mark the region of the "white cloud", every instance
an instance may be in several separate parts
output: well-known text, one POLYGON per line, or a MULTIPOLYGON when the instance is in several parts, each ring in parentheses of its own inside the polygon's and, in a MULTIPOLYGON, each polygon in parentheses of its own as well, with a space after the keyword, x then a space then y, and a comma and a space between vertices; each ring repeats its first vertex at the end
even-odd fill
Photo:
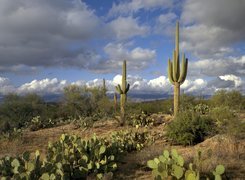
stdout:
POLYGON ((221 79, 225 81, 233 81, 235 85, 236 88, 242 86, 243 83, 241 78, 236 76, 232 74, 228 74, 230 75, 219 76, 220 78, 221 79))
POLYGON ((240 56, 242 57, 232 57, 217 59, 207 59, 195 61, 193 63, 193 61, 189 63, 189 68, 188 75, 193 76, 206 76, 215 77, 230 74, 232 74, 240 76, 244 76, 245 74, 245 56, 240 56))
POLYGON ((45 0, 41 1, 23 0, 16 1, 0 0, 0 52, 1 56, 0 67, 0 72, 4 72, 8 71, 15 72, 21 72, 25 69, 32 70, 33 68, 55 66, 74 66, 82 68, 86 68, 87 61, 93 59, 95 54, 88 45, 87 41, 103 37, 106 33, 104 24, 95 14, 93 10, 89 9, 85 3, 79 0, 66 1, 64 0, 45 0), (73 44, 78 42, 82 45, 76 50, 70 50, 73 44), (96 32, 99 28, 100 33, 96 32))
POLYGON ((6 95, 6 94, 14 92, 15 90, 14 86, 12 85, 9 79, 4 77, 0 77, 0 88, 1 86, 0 90, 0 94, 6 95))
POLYGON ((183 89, 185 93, 191 93, 196 94, 200 93, 200 94, 205 92, 207 91, 203 91, 207 85, 207 82, 205 80, 201 79, 189 80, 187 79, 181 86, 182 90, 183 89))
POLYGON ((186 0, 183 5, 183 10, 181 14, 181 21, 184 26, 181 32, 183 32, 183 40, 182 47, 199 57, 206 58, 215 57, 213 56, 221 57, 231 53, 235 50, 232 47, 235 43, 244 42, 245 38, 245 24, 240 22, 243 22, 243 18, 245 15, 245 1, 243 0, 232 1, 228 0, 186 0))
MULTIPOLYGON (((95 87, 102 86, 103 79, 96 79, 87 81, 83 80, 79 80, 71 83, 65 80, 59 80, 56 78, 50 79, 34 80, 28 83, 26 83, 18 87, 14 87, 8 78, 0 77, 0 85, 1 87, 0 94, 5 95, 11 92, 18 93, 16 94, 36 93, 40 95, 61 94, 64 88, 65 87, 71 84, 75 84, 81 86, 95 87)), ((181 93, 185 93, 197 95, 212 95, 216 91, 221 89, 230 90, 238 90, 243 93, 245 93, 243 78, 230 74, 229 75, 225 75, 209 81, 200 78, 198 79, 186 79, 184 83, 181 86, 181 93)), ((147 79, 137 76, 128 75, 127 81, 130 85, 130 89, 129 93, 136 94, 143 94, 160 95, 158 94, 167 95, 173 95, 173 85, 169 82, 168 78, 164 76, 160 76, 152 79, 147 79)), ((106 79, 106 88, 108 89, 108 93, 114 93, 116 85, 121 83, 122 76, 118 74, 111 79, 106 79)))
POLYGON ((173 36, 175 31, 175 23, 177 18, 178 18, 176 14, 172 12, 167 12, 169 13, 161 14, 157 17, 156 22, 154 29, 155 33, 160 34, 171 36, 173 36))
POLYGON ((110 15, 108 16, 126 15, 136 13, 141 10, 145 10, 148 11, 154 9, 164 9, 168 8, 172 6, 172 1, 170 0, 131 0, 127 1, 121 1, 121 2, 117 4, 113 3, 113 5, 108 14, 110 15))
POLYGON ((115 35, 117 39, 121 40, 130 38, 136 36, 142 36, 146 35, 149 31, 149 27, 144 25, 139 25, 139 24, 138 20, 133 18, 134 17, 118 17, 118 18, 110 22, 109 25, 110 28, 115 35))
POLYGON ((105 61, 101 61, 90 68, 93 70, 99 72, 113 72, 117 70, 122 67, 122 62, 123 60, 127 60, 127 69, 134 70, 140 70, 145 68, 150 64, 154 62, 156 57, 156 51, 154 50, 148 49, 144 49, 140 47, 136 47, 132 49, 133 48, 130 49, 127 44, 117 43, 109 43, 104 47, 104 51, 108 57, 105 61))
POLYGON ((65 80, 59 80, 56 78, 50 79, 46 78, 48 79, 38 80, 34 80, 29 83, 26 83, 22 85, 18 88, 17 87, 17 92, 21 94, 30 93, 35 93, 43 95, 46 94, 58 94, 62 92, 64 87, 68 85, 67 81, 65 80))

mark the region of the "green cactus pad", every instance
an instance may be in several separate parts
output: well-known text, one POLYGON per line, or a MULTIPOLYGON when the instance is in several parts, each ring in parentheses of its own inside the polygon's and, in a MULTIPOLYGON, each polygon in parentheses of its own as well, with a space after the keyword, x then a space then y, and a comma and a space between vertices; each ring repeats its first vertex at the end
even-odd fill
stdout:
POLYGON ((149 160, 147 163, 147 166, 152 169, 156 169, 158 167, 157 163, 153 160, 149 160))
POLYGON ((171 151, 171 155, 176 158, 178 158, 178 154, 176 149, 172 149, 171 151))
POLYGON ((164 157, 168 158, 169 156, 169 151, 168 150, 164 150, 163 153, 164 157))
POLYGON ((177 161, 178 159, 178 164, 181 166, 185 165, 184 164, 184 160, 182 156, 178 156, 177 161))
POLYGON ((222 174, 225 172, 225 167, 222 165, 218 165, 215 170, 217 174, 221 175, 222 174))
POLYGON ((99 153, 100 155, 104 154, 106 150, 106 145, 105 147, 104 145, 100 147, 99 153))
POLYGON ((183 173, 183 168, 179 166, 175 165, 173 165, 173 175, 178 179, 180 179, 183 175, 184 171, 183 173))
POLYGON ((35 166, 32 162, 28 162, 27 165, 27 171, 30 172, 34 170, 35 166))
POLYGON ((14 167, 19 167, 20 165, 20 163, 18 159, 15 159, 11 162, 11 166, 14 167))
POLYGON ((196 175, 193 173, 188 173, 190 174, 186 175, 186 180, 197 180, 196 175))
POLYGON ((48 173, 44 173, 41 177, 42 180, 49 180, 50 178, 48 173))

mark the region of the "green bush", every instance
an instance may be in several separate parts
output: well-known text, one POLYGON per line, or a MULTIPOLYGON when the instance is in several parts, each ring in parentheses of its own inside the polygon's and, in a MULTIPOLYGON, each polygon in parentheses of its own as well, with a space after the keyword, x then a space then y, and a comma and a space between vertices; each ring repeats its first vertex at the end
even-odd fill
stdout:
POLYGON ((9 122, 7 121, 3 121, 5 120, 1 121, 0 122, 0 134, 5 133, 11 131, 11 126, 9 122))
POLYGON ((238 138, 242 138, 245 137, 245 122, 240 119, 239 118, 228 106, 223 106, 219 107, 216 107, 210 110, 210 116, 214 121, 217 127, 218 132, 221 133, 225 133, 230 135, 235 136, 238 138))
POLYGON ((210 117, 206 116, 201 116, 197 113, 190 111, 183 111, 185 112, 180 112, 174 120, 168 125, 167 130, 167 135, 168 139, 174 143, 184 145, 192 145, 203 141, 205 137, 213 134, 216 128, 216 127, 213 121, 210 117))
POLYGON ((127 110, 128 114, 132 115, 135 114, 140 114, 142 111, 148 114, 163 112, 163 113, 170 114, 172 113, 172 109, 173 103, 172 99, 168 99, 164 100, 159 100, 144 102, 130 102, 130 100, 127 104, 127 110))
POLYGON ((239 91, 234 91, 236 90, 230 91, 229 91, 222 90, 218 91, 212 96, 210 100, 213 107, 226 106, 227 106, 231 109, 236 110, 241 110, 245 108, 244 103, 244 99, 245 99, 239 91))
POLYGON ((180 96, 180 111, 192 110, 193 108, 197 103, 196 98, 195 96, 192 96, 184 94, 180 96))
POLYGON ((212 119, 213 119, 218 127, 219 128, 223 128, 229 124, 231 120, 235 117, 235 115, 230 109, 228 106, 219 106, 221 107, 216 107, 212 109, 211 108, 210 115, 212 119))

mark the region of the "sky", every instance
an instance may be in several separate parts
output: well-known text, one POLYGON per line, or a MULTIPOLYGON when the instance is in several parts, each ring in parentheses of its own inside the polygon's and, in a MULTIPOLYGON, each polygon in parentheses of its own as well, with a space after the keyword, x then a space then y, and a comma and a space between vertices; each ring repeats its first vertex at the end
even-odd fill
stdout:
POLYGON ((42 95, 62 93, 64 87, 71 84, 92 86, 102 86, 102 78, 105 78, 109 94, 114 92, 114 86, 121 83, 121 69, 123 59, 127 60, 127 67, 128 81, 131 86, 130 92, 142 94, 163 94, 170 95, 174 92, 167 76, 167 60, 173 56, 175 25, 178 20, 180 24, 180 52, 185 54, 189 61, 187 77, 181 88, 182 92, 197 95, 211 95, 218 90, 222 89, 229 90, 237 90, 245 94, 245 25, 244 21, 245 13, 245 0, 180 0, 52 0, 0 0, 0 94, 5 95, 9 93, 23 94, 28 93, 36 93, 42 95))

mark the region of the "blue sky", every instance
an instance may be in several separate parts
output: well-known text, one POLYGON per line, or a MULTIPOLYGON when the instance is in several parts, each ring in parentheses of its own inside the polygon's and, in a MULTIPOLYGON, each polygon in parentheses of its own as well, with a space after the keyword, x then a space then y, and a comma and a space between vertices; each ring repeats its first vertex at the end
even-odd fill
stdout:
POLYGON ((70 84, 93 86, 99 86, 102 82, 102 77, 106 79, 109 92, 113 92, 115 84, 120 83, 120 77, 122 60, 126 58, 128 65, 128 80, 131 85, 131 92, 140 93, 157 93, 172 94, 172 88, 167 78, 167 60, 172 57, 172 51, 174 47, 174 30, 176 21, 180 21, 180 48, 189 60, 189 69, 186 82, 182 86, 183 92, 195 94, 211 94, 220 89, 230 90, 234 89, 245 93, 244 81, 245 69, 245 26, 242 22, 245 15, 245 0, 234 1, 226 0, 185 0, 181 1, 173 0, 104 0, 45 0, 41 1, 33 0, 0 0, 0 84, 1 88, 0 94, 6 94, 10 92, 15 92, 21 94, 28 92, 43 94, 61 93, 63 88, 70 84))

